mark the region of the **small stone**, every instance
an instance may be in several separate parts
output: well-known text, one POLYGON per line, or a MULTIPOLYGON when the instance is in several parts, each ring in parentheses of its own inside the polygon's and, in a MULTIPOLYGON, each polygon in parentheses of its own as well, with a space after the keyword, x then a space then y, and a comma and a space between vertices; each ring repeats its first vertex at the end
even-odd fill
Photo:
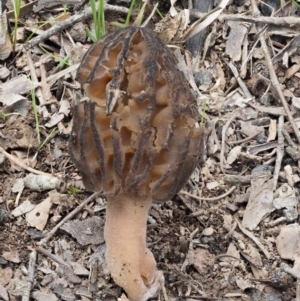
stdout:
POLYGON ((5 211, 1 209, 0 210, 0 225, 4 225, 4 223, 8 222, 8 217, 5 211))
POLYGON ((234 204, 232 203, 227 203, 226 205, 226 209, 227 209, 232 212, 234 213, 238 211, 239 208, 234 204))
POLYGON ((32 239, 40 239, 44 237, 44 234, 40 231, 32 228, 28 230, 27 233, 32 239))
POLYGON ((20 258, 18 250, 10 250, 12 251, 3 252, 2 256, 4 256, 2 257, 8 261, 15 263, 20 263, 20 258))
POLYGON ((234 203, 239 204, 244 204, 248 202, 250 195, 250 193, 243 193, 245 194, 237 195, 234 201, 234 203))
POLYGON ((287 222, 294 222, 298 217, 298 215, 296 211, 291 209, 284 209, 283 211, 284 215, 286 218, 287 222))
POLYGON ((87 37, 86 33, 85 26, 83 23, 79 22, 80 23, 77 23, 71 28, 69 32, 71 36, 74 40, 74 41, 83 43, 85 42, 87 37))
POLYGON ((206 184, 207 189, 211 190, 219 186, 221 184, 217 181, 213 181, 215 182, 210 182, 206 184))
POLYGON ((195 79, 195 83, 199 86, 205 84, 211 84, 213 76, 211 72, 205 71, 200 71, 196 73, 194 77, 195 79))
POLYGON ((46 286, 52 282, 54 278, 53 275, 54 274, 48 274, 47 276, 46 274, 40 284, 43 286, 46 286))
POLYGON ((266 164, 262 164, 264 165, 259 165, 252 169, 251 173, 252 175, 257 172, 266 171, 268 170, 272 172, 274 171, 274 167, 266 164))
POLYGON ((0 256, 0 265, 5 265, 9 262, 8 261, 4 259, 4 258, 0 256))
POLYGON ((9 299, 7 291, 5 287, 1 285, 0 286, 0 299, 5 301, 9 301, 9 299))
POLYGON ((10 74, 9 68, 8 70, 6 67, 0 67, 0 80, 4 80, 7 79, 10 74))
POLYGON ((267 137, 265 135, 261 134, 259 134, 256 139, 256 141, 260 144, 266 143, 267 141, 267 137))
POLYGON ((36 205, 33 205, 27 198, 24 202, 12 211, 12 215, 15 217, 18 217, 26 213, 31 211, 35 206, 36 205))
POLYGON ((45 301, 43 300, 52 301, 56 301, 59 299, 54 295, 56 294, 50 293, 46 293, 38 291, 34 291, 32 294, 32 296, 35 300, 40 301, 45 301))

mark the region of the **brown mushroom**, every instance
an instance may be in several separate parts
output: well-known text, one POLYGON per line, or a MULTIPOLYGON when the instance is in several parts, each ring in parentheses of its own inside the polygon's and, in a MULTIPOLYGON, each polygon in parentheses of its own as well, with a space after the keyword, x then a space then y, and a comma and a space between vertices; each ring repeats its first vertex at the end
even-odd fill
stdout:
POLYGON ((198 126, 199 116, 197 105, 184 76, 177 68, 174 56, 152 31, 145 28, 129 27, 112 32, 91 46, 82 61, 77 77, 91 101, 79 104, 74 108, 73 127, 70 139, 70 155, 77 168, 81 171, 84 184, 88 190, 105 192, 107 199, 105 231, 106 255, 107 264, 114 281, 124 289, 131 301, 143 301, 156 294, 162 273, 157 270, 154 256, 146 246, 146 230, 147 216, 152 202, 162 202, 170 199, 181 189, 199 162, 203 147, 203 128, 198 126))

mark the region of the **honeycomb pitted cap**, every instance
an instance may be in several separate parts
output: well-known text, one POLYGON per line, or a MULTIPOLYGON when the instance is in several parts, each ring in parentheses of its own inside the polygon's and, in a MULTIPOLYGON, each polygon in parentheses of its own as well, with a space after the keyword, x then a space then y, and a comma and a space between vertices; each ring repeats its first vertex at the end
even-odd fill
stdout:
POLYGON ((92 45, 85 55, 77 73, 77 77, 91 101, 78 104, 74 109, 72 132, 70 138, 70 155, 77 168, 81 171, 85 187, 92 191, 102 191, 109 195, 127 194, 132 197, 141 198, 151 197, 154 201, 161 202, 169 199, 181 189, 197 165, 202 154, 204 141, 204 129, 198 125, 199 113, 195 99, 182 72, 177 69, 176 58, 151 29, 136 27, 129 27, 114 31, 92 45))

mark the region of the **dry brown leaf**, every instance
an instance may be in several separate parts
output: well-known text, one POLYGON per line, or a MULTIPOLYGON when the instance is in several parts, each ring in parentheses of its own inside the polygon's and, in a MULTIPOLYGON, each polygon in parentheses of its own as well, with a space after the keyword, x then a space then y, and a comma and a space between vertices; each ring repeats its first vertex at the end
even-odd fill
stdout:
POLYGON ((5 288, 6 287, 3 287, 0 283, 0 299, 3 299, 5 301, 9 301, 9 299, 7 291, 5 288))
POLYGON ((201 273, 206 274, 209 267, 210 262, 212 261, 213 255, 209 253, 209 251, 205 249, 201 248, 196 248, 194 251, 193 265, 198 269, 201 273))
POLYGON ((273 203, 273 178, 265 183, 265 178, 256 178, 251 181, 251 191, 248 203, 244 213, 243 219, 242 223, 243 227, 247 228, 250 230, 254 230, 259 223, 268 215, 275 210, 273 203))
POLYGON ((19 95, 24 94, 29 92, 33 89, 37 87, 39 84, 31 81, 26 75, 20 75, 16 77, 3 83, 0 82, 0 102, 1 102, 6 106, 11 105, 15 102, 20 100, 21 99, 25 99, 19 95))
POLYGON ((59 114, 62 114, 66 116, 69 116, 70 110, 70 101, 66 100, 62 100, 61 99, 60 104, 59 114))
MULTIPOLYGON (((27 277, 24 277, 24 275, 20 267, 15 272, 14 277, 11 281, 6 287, 10 294, 14 296, 19 296, 19 297, 23 296, 25 290, 27 290, 27 277)), ((15 301, 15 298, 14 299, 15 301)))
POLYGON ((45 125, 46 127, 51 128, 56 125, 61 121, 64 119, 64 114, 59 113, 55 112, 50 118, 50 119, 45 125))
POLYGON ((233 21, 228 21, 228 24, 230 28, 230 32, 228 38, 226 42, 226 49, 225 51, 228 56, 233 60, 231 61, 240 61, 241 59, 243 41, 244 41, 246 33, 248 31, 246 26, 242 23, 237 22, 233 21))
POLYGON ((14 250, 12 251, 4 252, 2 255, 2 257, 8 261, 15 263, 20 263, 20 259, 18 250, 14 250))
POLYGON ((241 152, 242 148, 242 146, 234 146, 236 147, 232 148, 227 157, 227 164, 231 165, 231 164, 235 162, 238 157, 238 156, 241 152))
POLYGON ((1 5, 0 6, 0 50, 0 60, 4 60, 8 58, 12 51, 12 46, 11 41, 8 35, 7 20, 6 14, 2 12, 1 5))
POLYGON ((8 267, 4 268, 0 268, 0 285, 6 286, 11 280, 13 278, 13 274, 14 274, 12 269, 8 267))
POLYGON ((17 217, 27 213, 34 209, 35 206, 27 199, 21 204, 21 205, 16 208, 12 211, 12 215, 15 217, 17 217))
POLYGON ((24 187, 24 183, 23 179, 19 179, 21 178, 17 179, 16 179, 14 184, 12 188, 12 192, 15 193, 19 193, 23 191, 24 187))
POLYGON ((292 77, 294 74, 300 70, 300 65, 296 64, 293 64, 286 72, 286 78, 288 78, 288 79, 292 77))
POLYGON ((281 229, 280 233, 277 238, 276 245, 277 243, 277 249, 280 256, 285 259, 291 260, 297 262, 298 266, 300 263, 299 251, 300 239, 300 227, 297 223, 295 224, 291 224, 282 228, 281 229))
POLYGON ((232 215, 228 215, 230 214, 226 215, 223 215, 224 224, 225 228, 230 228, 232 227, 232 223, 233 219, 232 215))
POLYGON ((46 226, 52 204, 51 199, 52 198, 48 197, 34 208, 33 210, 26 214, 26 220, 31 226, 36 228, 41 231, 44 230, 45 226, 46 226))
POLYGON ((65 279, 57 278, 54 283, 52 283, 51 287, 57 296, 58 294, 60 298, 60 300, 76 300, 75 295, 73 294, 71 289, 67 288, 67 284, 64 285, 65 281, 63 280, 65 279))
MULTIPOLYGON (((240 259, 240 252, 237 248, 233 243, 230 243, 230 244, 227 250, 226 254, 234 257, 238 259, 240 259)), ((225 257, 220 260, 230 263, 235 267, 239 266, 240 264, 239 260, 234 259, 234 258, 229 257, 225 257)))
POLYGON ((241 127, 241 133, 248 137, 256 135, 263 132, 265 128, 257 126, 254 125, 253 126, 251 121, 243 122, 245 121, 240 121, 241 127))
MULTIPOLYGON (((228 108, 236 107, 245 108, 247 103, 252 100, 249 98, 245 98, 241 89, 237 89, 228 94, 226 101, 222 106, 222 107, 227 109, 228 108)), ((231 115, 231 112, 230 113, 231 115)))
POLYGON ((184 32, 186 29, 188 25, 188 20, 185 11, 180 11, 174 18, 170 15, 165 16, 162 20, 155 25, 155 30, 158 34, 161 39, 166 43, 170 43, 173 40, 181 40, 184 32))
POLYGON ((254 284, 248 279, 243 279, 242 277, 238 276, 235 277, 235 278, 237 286, 241 289, 244 290, 250 287, 254 287, 254 284))
POLYGON ((213 10, 205 15, 200 21, 198 24, 196 21, 195 26, 194 26, 188 31, 185 37, 187 39, 188 39, 195 35, 215 21, 222 12, 226 6, 228 4, 229 0, 222 0, 218 7, 217 7, 213 10))
POLYGON ((104 220, 99 217, 95 216, 94 217, 83 220, 82 221, 78 220, 70 221, 65 223, 61 228, 73 236, 81 245, 98 244, 103 243, 104 241, 104 232, 103 234, 104 228, 104 220))
POLYGON ((73 269, 74 274, 77 275, 89 276, 90 272, 81 264, 77 262, 70 262, 71 265, 73 269))
POLYGON ((297 206, 298 202, 294 189, 286 183, 277 189, 274 195, 274 199, 273 204, 276 209, 283 209, 285 208, 291 211, 295 212, 296 215, 298 215, 297 210, 297 206))
POLYGON ((51 293, 47 293, 39 291, 33 291, 31 295, 34 299, 34 300, 39 301, 46 301, 44 300, 51 301, 58 301, 58 298, 54 295, 56 294, 51 293))
POLYGON ((294 261, 294 265, 293 268, 298 274, 300 271, 300 256, 299 252, 300 238, 300 227, 298 223, 294 223, 296 224, 291 224, 282 228, 276 240, 277 249, 279 254, 281 258, 290 260, 294 261))

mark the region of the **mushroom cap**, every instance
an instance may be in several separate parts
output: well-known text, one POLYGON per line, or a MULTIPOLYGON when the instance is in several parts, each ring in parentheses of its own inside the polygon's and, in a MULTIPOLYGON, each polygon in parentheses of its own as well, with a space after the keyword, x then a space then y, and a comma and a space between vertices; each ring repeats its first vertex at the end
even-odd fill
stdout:
POLYGON ((300 226, 297 224, 291 224, 282 228, 281 229, 280 233, 278 236, 276 240, 277 249, 280 256, 284 259, 292 260, 293 261, 300 260, 300 226))
POLYGON ((177 69, 175 57, 154 32, 146 28, 128 27, 110 33, 90 47, 83 59, 77 74, 77 78, 91 101, 74 106, 74 119, 70 142, 70 154, 73 161, 82 174, 84 185, 91 191, 103 191, 109 195, 127 194, 137 198, 145 198, 151 196, 154 201, 164 201, 169 199, 180 190, 198 164, 204 148, 204 129, 197 124, 200 118, 195 99, 182 72, 177 69))

